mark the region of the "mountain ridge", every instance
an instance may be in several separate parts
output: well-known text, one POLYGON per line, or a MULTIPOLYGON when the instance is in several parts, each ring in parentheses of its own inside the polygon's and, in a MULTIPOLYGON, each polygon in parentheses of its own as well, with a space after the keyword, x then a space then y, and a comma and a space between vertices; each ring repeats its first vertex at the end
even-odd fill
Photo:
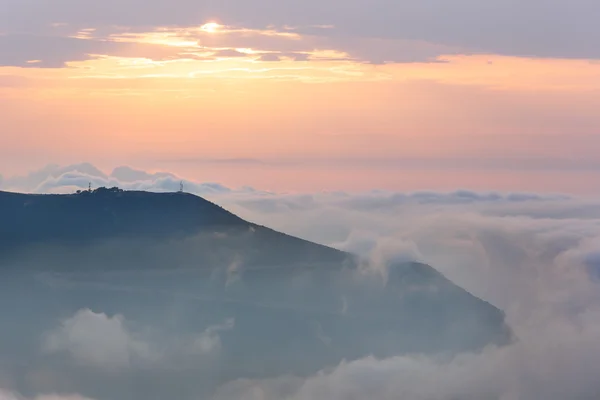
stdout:
MULTIPOLYGON (((251 229, 260 229, 334 251, 341 251, 321 244, 273 230, 265 226, 244 220, 217 204, 197 195, 181 192, 126 191, 115 188, 109 189, 101 188, 91 192, 86 191, 70 194, 35 194, 0 191, 0 220, 5 221, 0 226, 0 241, 26 233, 16 229, 18 224, 35 223, 48 218, 41 215, 53 212, 77 213, 68 221, 53 221, 57 224, 61 222, 78 230, 98 230, 98 223, 103 222, 112 226, 113 230, 102 231, 106 236, 127 235, 145 236, 181 234, 186 235, 194 234, 207 228, 238 227, 246 226, 251 229), (170 210, 176 210, 162 217, 160 221, 154 221, 153 225, 159 225, 161 229, 145 230, 150 224, 137 216, 141 212, 164 212, 170 210), (111 220, 102 220, 106 215, 106 207, 111 207, 111 216, 117 212, 124 221, 111 224, 111 220), (139 203, 142 199, 144 203, 155 202, 154 206, 139 210, 139 203), (202 219, 197 217, 208 211, 212 214, 209 218, 202 219), (133 225, 134 229, 128 230, 119 229, 128 224, 133 225), (71 203, 56 207, 60 200, 71 203), (138 207, 132 208, 128 202, 135 202, 138 207), (164 228, 176 228, 175 233, 164 228), (10 223, 20 219, 18 223, 11 226, 10 223), (47 207, 41 210, 36 206, 47 207)), ((44 240, 61 238, 59 229, 52 238, 43 237, 44 240)), ((30 240, 34 239, 36 235, 23 235, 23 239, 30 240)), ((66 238, 81 241, 82 235, 66 238)), ((90 239, 97 239, 101 237, 91 235, 90 239)))
MULTIPOLYGON (((68 237, 58 236, 38 238, 51 242, 55 240, 66 244, 79 243, 83 240, 100 240, 110 237, 113 241, 126 237, 139 239, 149 237, 153 239, 176 235, 191 236, 198 234, 207 229, 219 229, 242 228, 265 235, 267 240, 277 239, 293 241, 297 244, 319 248, 339 257, 338 261, 362 262, 358 256, 321 244, 287 234, 243 219, 215 203, 194 194, 183 192, 158 192, 122 190, 117 188, 100 188, 93 191, 82 191, 70 194, 43 194, 0 191, 0 217, 5 223, 0 225, 0 241, 4 240, 16 231, 10 224, 9 214, 15 219, 22 218, 24 214, 40 212, 46 213, 62 211, 73 212, 72 203, 58 208, 53 207, 55 200, 72 201, 88 207, 85 208, 88 223, 76 226, 77 230, 83 228, 92 230, 97 228, 97 219, 103 216, 94 214, 100 211, 102 215, 108 206, 114 214, 117 205, 118 216, 127 218, 127 212, 163 211, 176 208, 177 214, 169 213, 170 221, 177 223, 185 221, 182 216, 191 217, 188 221, 195 225, 184 224, 174 231, 144 230, 148 225, 138 224, 135 230, 124 231, 118 229, 113 232, 103 231, 106 236, 91 236, 83 239, 80 235, 68 237), (157 202, 153 207, 140 210, 139 206, 134 209, 126 202, 119 205, 118 200, 138 202, 157 202), (210 218, 200 219, 193 218, 195 213, 201 214, 208 211, 216 215, 210 218), (6 214, 7 207, 23 204, 22 213, 13 208, 6 214), (47 206, 51 209, 35 210, 36 206, 47 206), (97 207, 101 204, 102 208, 97 207)), ((433 267, 417 261, 413 261, 404 264, 416 266, 433 278, 451 281, 433 267)), ((153 223, 164 227, 164 218, 153 223)), ((31 222, 39 221, 37 215, 33 218, 26 218, 31 222)), ((81 217, 70 222, 83 221, 81 217)), ((35 239, 27 245, 35 244, 35 239)), ((251 271, 252 265, 245 268, 251 271)), ((62 228, 68 228, 67 222, 62 228)), ((395 270, 391 270, 392 278, 395 270)), ((115 226, 119 228, 123 223, 115 226)), ((307 264, 300 267, 307 268, 307 264)), ((134 218, 133 222, 140 221, 134 218)))

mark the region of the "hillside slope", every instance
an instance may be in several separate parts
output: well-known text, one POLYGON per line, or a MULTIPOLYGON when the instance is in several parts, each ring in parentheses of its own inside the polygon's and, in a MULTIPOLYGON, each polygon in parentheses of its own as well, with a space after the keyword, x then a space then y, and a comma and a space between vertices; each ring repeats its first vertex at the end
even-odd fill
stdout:
POLYGON ((103 191, 70 195, 31 195, 0 192, 0 325, 13 327, 0 333, 0 376, 13 378, 23 393, 33 389, 30 382, 19 378, 51 369, 60 378, 43 392, 80 392, 96 399, 191 399, 233 379, 313 374, 342 362, 368 356, 387 357, 407 353, 451 353, 477 350, 489 344, 505 344, 512 338, 501 311, 456 286, 431 267, 417 263, 391 264, 386 278, 362 265, 353 255, 293 237, 250 223, 199 197, 181 193, 103 191), (40 337, 86 308, 109 317, 119 315, 139 328, 147 346, 161 348, 156 359, 131 362, 117 374, 76 358, 73 348, 49 353, 40 348, 40 337), (204 338, 219 348, 210 357, 189 350, 191 337, 204 338), (132 383, 141 379, 148 383, 146 392, 132 383), (99 386, 90 384, 100 375, 106 384, 99 386))

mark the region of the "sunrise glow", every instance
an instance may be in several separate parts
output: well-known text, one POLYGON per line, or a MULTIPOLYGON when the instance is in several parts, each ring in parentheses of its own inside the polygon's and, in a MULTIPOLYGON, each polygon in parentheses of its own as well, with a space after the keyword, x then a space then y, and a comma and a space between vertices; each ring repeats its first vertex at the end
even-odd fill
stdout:
POLYGON ((201 26, 200 29, 205 32, 211 33, 215 33, 216 32, 222 27, 220 24, 214 22, 210 22, 201 26))
MULTIPOLYGON (((243 23, 222 18, 220 23, 209 19, 176 24, 167 18, 161 24, 107 25, 91 21, 75 28, 66 23, 49 25, 47 52, 34 49, 16 52, 0 66, 0 89, 3 105, 0 112, 11 133, 0 137, 0 148, 26 148, 29 155, 15 159, 14 152, 3 153, 1 160, 9 160, 13 170, 25 159, 38 160, 37 152, 50 151, 39 162, 57 159, 66 162, 88 147, 92 157, 117 159, 133 152, 151 166, 158 148, 168 153, 167 160, 195 157, 214 159, 258 158, 274 163, 289 158, 299 165, 319 164, 328 157, 332 164, 364 163, 366 174, 383 173, 375 178, 383 186, 413 185, 422 178, 395 180, 397 166, 363 160, 415 157, 440 168, 453 162, 477 165, 482 154, 500 159, 498 169, 509 168, 511 158, 544 159, 572 159, 576 153, 584 165, 594 162, 600 86, 600 64, 583 57, 550 56, 531 57, 492 48, 480 53, 439 40, 365 35, 345 36, 342 20, 319 24, 243 23), (41 124, 33 115, 47 115, 53 122, 41 124), (534 147, 535 157, 523 149, 525 143, 534 147)), ((288 188, 309 188, 314 180, 306 169, 302 179, 287 183, 283 171, 276 179, 270 171, 256 181, 266 183, 271 179, 288 188)), ((335 172, 319 174, 325 180, 353 186, 352 178, 335 172)), ((467 186, 485 186, 485 179, 480 174, 462 178, 467 186)), ((234 179, 237 164, 215 170, 226 179, 234 179)), ((25 36, 5 36, 1 38, 25 49, 25 36)), ((162 165, 191 173, 197 169, 190 164, 162 165)), ((368 29, 366 22, 355 29, 368 29)))

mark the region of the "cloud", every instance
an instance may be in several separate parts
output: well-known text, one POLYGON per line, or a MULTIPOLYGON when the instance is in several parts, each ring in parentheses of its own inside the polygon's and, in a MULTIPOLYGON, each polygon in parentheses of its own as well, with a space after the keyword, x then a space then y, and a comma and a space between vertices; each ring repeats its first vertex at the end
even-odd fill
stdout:
POLYGON ((119 56, 135 58, 146 58, 154 60, 164 60, 172 58, 178 55, 180 50, 167 46, 156 44, 132 43, 124 43, 112 41, 88 39, 60 36, 51 36, 20 34, 0 34, 0 66, 13 66, 29 68, 64 68, 68 62, 83 61, 106 55, 111 56, 119 56))
MULTIPOLYGON (((217 183, 198 183, 180 178, 170 173, 150 173, 125 166, 117 167, 109 174, 104 173, 89 163, 83 163, 62 167, 55 165, 50 165, 37 171, 32 172, 25 176, 8 178, 0 181, 0 189, 36 193, 72 193, 76 190, 87 190, 90 184, 93 188, 104 187, 118 187, 129 190, 178 191, 182 182, 186 191, 193 193, 207 195, 223 193, 232 193, 237 191, 217 183)), ((252 188, 240 188, 239 192, 253 192, 252 188)))
POLYGON ((332 37, 302 34, 284 29, 251 29, 243 27, 222 26, 214 32, 209 32, 196 25, 184 27, 175 25, 156 27, 150 29, 109 27, 90 28, 73 32, 50 32, 46 34, 0 34, 0 66, 12 66, 32 68, 61 68, 72 62, 108 57, 140 58, 155 61, 182 60, 213 61, 219 58, 245 58, 249 60, 277 61, 284 58, 296 61, 355 61, 382 64, 388 62, 438 62, 438 56, 465 53, 458 48, 411 40, 332 37), (249 48, 251 52, 240 51, 249 48), (336 55, 327 57, 323 54, 336 55))
MULTIPOLYGON (((117 186, 130 190, 178 191, 182 180, 186 191, 207 196, 230 193, 252 193, 258 191, 250 187, 231 188, 219 183, 211 182, 200 183, 165 172, 150 173, 125 166, 117 167, 113 172, 104 172, 88 163, 83 163, 64 166, 50 165, 23 176, 5 176, 0 178, 0 190, 8 190, 39 193, 70 193, 78 189, 86 190, 90 182, 94 188, 102 186, 109 187, 117 186)), ((380 192, 369 195, 365 193, 339 200, 349 202, 355 207, 381 207, 401 203, 452 203, 500 202, 504 201, 519 202, 567 199, 564 195, 556 194, 477 192, 466 190, 457 190, 452 192, 444 193, 421 191, 409 193, 380 192)), ((510 159, 498 160, 494 163, 464 160, 415 160, 415 164, 405 160, 400 160, 396 163, 388 162, 371 163, 362 161, 366 168, 381 168, 385 171, 423 169, 463 169, 473 168, 500 171, 514 169, 521 171, 594 171, 600 167, 587 162, 555 164, 552 160, 546 160, 544 164, 532 166, 528 163, 520 163, 510 159)), ((291 171, 296 168, 313 167, 338 168, 360 165, 361 160, 344 159, 327 161, 321 160, 266 160, 242 158, 226 159, 202 159, 186 158, 158 160, 163 165, 227 165, 236 167, 249 166, 268 168, 287 168, 291 171)), ((270 198, 259 196, 247 198, 248 204, 253 203, 256 208, 261 204, 266 209, 276 207, 305 207, 298 198, 288 197, 270 198)), ((581 208, 574 208, 573 213, 582 213, 581 208)), ((543 213, 545 209, 540 209, 537 213, 543 213)))
POLYGON ((61 182, 65 184, 69 181, 73 181, 73 183, 69 182, 69 185, 74 184, 78 184, 83 185, 83 182, 77 177, 92 177, 97 179, 108 180, 108 176, 89 163, 84 163, 65 167, 51 164, 39 170, 34 171, 30 173, 25 177, 14 177, 9 179, 5 179, 2 183, 6 189, 15 189, 25 191, 29 191, 44 190, 49 184, 49 182, 61 182))
POLYGON ((218 354, 222 346, 220 333, 234 329, 235 321, 232 317, 219 324, 211 325, 199 334, 185 337, 172 336, 154 337, 147 333, 149 329, 138 329, 134 331, 130 328, 130 324, 121 313, 111 316, 101 313, 96 313, 89 309, 81 309, 71 317, 62 321, 59 327, 43 335, 42 342, 42 351, 47 354, 67 354, 77 363, 83 366, 90 366, 110 370, 132 368, 145 368, 178 364, 186 357, 192 356, 201 358, 218 354))
POLYGON ((145 362, 156 357, 153 353, 148 343, 135 337, 127 328, 125 319, 121 314, 110 317, 102 313, 96 313, 88 309, 84 309, 77 312, 74 316, 63 321, 60 327, 46 335, 43 341, 43 350, 48 354, 67 352, 78 363, 109 369, 130 367, 133 363, 145 362))
POLYGON ((266 53, 268 54, 264 54, 260 57, 260 61, 267 62, 276 62, 281 60, 281 58, 278 54, 272 53, 266 53))
POLYGON ((208 355, 221 349, 221 340, 219 334, 222 331, 228 331, 234 328, 235 324, 235 319, 227 319, 224 323, 208 327, 200 336, 194 339, 187 350, 193 354, 208 355))
POLYGON ((287 377, 262 381, 240 380, 224 385, 212 400, 264 400, 365 399, 390 400, 399 398, 409 400, 450 400, 454 399, 471 400, 489 399, 508 400, 531 400, 536 399, 561 400, 565 399, 590 400, 597 397, 600 389, 597 380, 596 360, 600 353, 595 343, 600 335, 600 325, 595 320, 600 315, 590 313, 580 327, 556 321, 542 330, 530 332, 531 336, 521 336, 518 343, 504 348, 489 348, 478 354, 462 354, 450 359, 415 356, 405 356, 379 360, 372 357, 349 363, 343 363, 335 369, 307 379, 287 377))
POLYGON ((4 31, 46 31, 58 21, 77 29, 104 26, 146 27, 151 26, 197 26, 216 18, 223 22, 232 21, 248 28, 263 28, 270 25, 295 27, 295 31, 330 37, 414 40, 465 48, 478 52, 540 57, 575 58, 599 58, 597 39, 600 34, 594 16, 600 12, 598 2, 594 0, 583 0, 546 2, 542 0, 506 1, 493 0, 484 4, 475 0, 460 0, 449 3, 437 0, 412 1, 360 0, 319 2, 315 0, 301 3, 272 0, 217 2, 179 0, 173 4, 163 0, 140 1, 136 0, 108 0, 99 5, 70 0, 55 1, 37 0, 26 2, 15 0, 2 0, 0 7, 11 9, 10 16, 0 19, 0 28, 4 31), (318 25, 334 26, 327 29, 317 28, 318 25))
MULTIPOLYGON (((425 157, 421 158, 405 156, 399 157, 359 157, 319 158, 315 157, 279 159, 225 158, 221 159, 199 158, 162 159, 156 161, 173 165, 180 164, 194 164, 199 165, 208 164, 251 165, 269 167, 298 167, 345 168, 356 167, 392 170, 469 170, 497 171, 548 172, 558 171, 565 172, 595 172, 600 171, 600 162, 588 157, 581 157, 577 159, 572 159, 556 157, 531 157, 526 155, 510 157, 480 157, 466 155, 462 157, 425 157)), ((585 147, 595 146, 599 144, 598 138, 592 135, 581 135, 574 140, 579 151, 585 147)), ((367 140, 372 140, 373 135, 345 135, 338 135, 340 141, 361 136, 367 140)), ((566 143, 560 143, 564 138, 548 135, 543 139, 554 142, 558 146, 566 146, 566 143)), ((519 138, 527 140, 522 145, 529 145, 540 140, 540 136, 528 137, 526 135, 519 138)), ((508 150, 508 146, 516 146, 517 142, 509 144, 500 140, 495 144, 508 150)), ((473 142, 480 141, 482 137, 466 136, 462 140, 473 142)), ((484 138, 489 141, 497 138, 490 135, 484 138)))
POLYGON ((146 171, 137 170, 127 166, 122 166, 114 169, 110 175, 111 177, 116 179, 122 182, 127 182, 144 181, 153 180, 159 178, 176 178, 173 174, 167 173, 157 173, 153 174, 145 172, 146 171))
POLYGON ((13 392, 8 391, 0 389, 0 400, 92 400, 88 398, 78 395, 61 395, 55 394, 47 395, 40 395, 33 397, 25 397, 13 392))
POLYGON ((261 380, 236 380, 221 387, 213 400, 229 399, 294 400, 367 398, 382 400, 401 398, 411 400, 496 399, 500 400, 569 399, 585 400, 597 398, 600 393, 595 360, 600 356, 597 342, 600 337, 600 294, 597 278, 598 254, 600 235, 597 200, 535 194, 491 194, 461 191, 453 193, 433 193, 393 194, 382 192, 363 194, 321 194, 267 198, 267 208, 262 199, 230 200, 242 213, 291 233, 357 252, 371 258, 371 262, 407 257, 417 258, 433 265, 461 286, 504 309, 517 337, 515 344, 501 348, 491 347, 479 353, 464 353, 454 357, 413 355, 378 359, 370 357, 346 363, 308 378, 284 376, 261 380))
POLYGON ((583 285, 588 279, 584 261, 591 262, 585 255, 592 252, 600 234, 597 228, 598 211, 593 200, 576 199, 558 195, 494 194, 464 192, 452 193, 396 193, 375 192, 370 194, 324 194, 287 196, 224 198, 219 202, 243 217, 260 222, 294 235, 353 251, 371 258, 374 252, 384 252, 387 257, 410 257, 434 265, 453 281, 506 310, 521 305, 526 311, 539 304, 529 304, 533 301, 543 302, 543 294, 527 289, 531 282, 540 279, 540 273, 546 280, 541 287, 560 291, 560 283, 572 278, 583 285))
POLYGON ((247 57, 247 54, 244 53, 234 49, 223 49, 225 50, 220 50, 215 53, 216 58, 217 57, 232 58, 239 57, 247 57))

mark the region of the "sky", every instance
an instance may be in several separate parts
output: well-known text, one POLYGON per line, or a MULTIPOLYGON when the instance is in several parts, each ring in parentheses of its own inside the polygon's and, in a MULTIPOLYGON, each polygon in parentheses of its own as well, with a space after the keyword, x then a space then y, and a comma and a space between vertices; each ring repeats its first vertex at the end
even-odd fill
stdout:
POLYGON ((359 190, 453 190, 459 188, 475 190, 532 191, 598 194, 600 134, 600 29, 595 16, 600 14, 600 3, 594 0, 492 0, 484 2, 472 0, 335 0, 279 1, 106 0, 88 3, 76 0, 0 0, 0 173, 5 177, 24 176, 49 164, 65 166, 87 161, 107 172, 123 164, 150 171, 168 171, 193 180, 279 191, 359 190))

